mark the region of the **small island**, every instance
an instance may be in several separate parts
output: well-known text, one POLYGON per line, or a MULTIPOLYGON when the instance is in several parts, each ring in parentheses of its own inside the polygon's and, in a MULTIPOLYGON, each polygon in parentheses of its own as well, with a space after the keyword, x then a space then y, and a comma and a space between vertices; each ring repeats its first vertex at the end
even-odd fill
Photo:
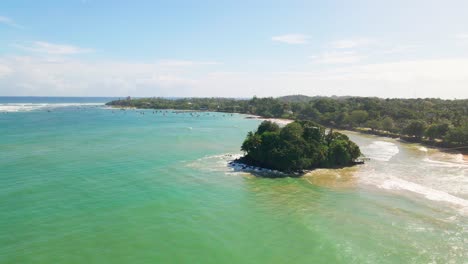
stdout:
POLYGON ((302 174, 304 171, 319 168, 329 168, 349 166, 361 163, 356 160, 361 156, 360 148, 344 134, 330 130, 326 133, 325 128, 311 121, 295 121, 281 128, 275 123, 268 121, 263 121, 259 126, 255 132, 249 132, 240 149, 246 154, 233 162, 257 167, 289 173, 302 174))

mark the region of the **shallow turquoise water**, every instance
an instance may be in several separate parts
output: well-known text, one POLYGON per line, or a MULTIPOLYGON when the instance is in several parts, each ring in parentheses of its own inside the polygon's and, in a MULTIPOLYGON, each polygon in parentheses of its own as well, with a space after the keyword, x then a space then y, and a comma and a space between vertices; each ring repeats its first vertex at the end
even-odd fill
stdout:
POLYGON ((112 110, 91 106, 54 107, 50 113, 42 109, 24 112, 0 113, 0 263, 326 263, 467 263, 468 249, 466 163, 455 156, 432 151, 420 151, 419 147, 385 139, 355 134, 349 134, 373 160, 364 166, 338 170, 319 170, 303 178, 266 179, 235 171, 226 166, 231 154, 240 154, 239 147, 247 132, 254 129, 260 122, 240 116, 217 113, 201 113, 197 118, 188 113, 161 113, 112 110))

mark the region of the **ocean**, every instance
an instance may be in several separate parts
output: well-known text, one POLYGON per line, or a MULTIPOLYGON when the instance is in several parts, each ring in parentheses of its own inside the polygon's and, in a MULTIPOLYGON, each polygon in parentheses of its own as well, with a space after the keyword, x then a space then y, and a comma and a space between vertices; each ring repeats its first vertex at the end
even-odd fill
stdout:
POLYGON ((346 132, 370 160, 364 165, 341 169, 320 169, 300 178, 263 178, 254 173, 238 171, 228 166, 228 162, 241 154, 240 146, 248 131, 254 130, 261 121, 238 114, 176 112, 168 110, 124 110, 108 108, 104 103, 115 98, 74 98, 0 97, 0 263, 468 263, 468 163, 461 154, 451 154, 392 139, 346 132))

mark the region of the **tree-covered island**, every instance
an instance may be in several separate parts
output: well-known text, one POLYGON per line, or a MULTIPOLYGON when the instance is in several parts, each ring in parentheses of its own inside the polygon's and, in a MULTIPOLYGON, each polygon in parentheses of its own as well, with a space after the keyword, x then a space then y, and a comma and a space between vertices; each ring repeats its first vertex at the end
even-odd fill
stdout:
POLYGON ((286 172, 300 172, 317 168, 326 168, 347 166, 354 165, 361 154, 359 147, 345 135, 331 130, 327 133, 325 128, 311 121, 295 121, 281 128, 275 123, 268 121, 263 121, 255 132, 249 132, 241 148, 246 155, 235 161, 239 163, 286 172))

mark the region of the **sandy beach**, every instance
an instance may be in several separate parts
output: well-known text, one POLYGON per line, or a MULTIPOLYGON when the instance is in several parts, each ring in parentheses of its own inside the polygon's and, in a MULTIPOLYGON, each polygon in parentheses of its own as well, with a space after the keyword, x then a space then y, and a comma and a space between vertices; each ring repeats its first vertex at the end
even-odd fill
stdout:
POLYGON ((273 122, 281 126, 284 126, 290 123, 294 122, 295 121, 291 119, 273 118, 265 118, 260 116, 252 115, 247 115, 246 118, 248 119, 252 119, 265 120, 273 122))

